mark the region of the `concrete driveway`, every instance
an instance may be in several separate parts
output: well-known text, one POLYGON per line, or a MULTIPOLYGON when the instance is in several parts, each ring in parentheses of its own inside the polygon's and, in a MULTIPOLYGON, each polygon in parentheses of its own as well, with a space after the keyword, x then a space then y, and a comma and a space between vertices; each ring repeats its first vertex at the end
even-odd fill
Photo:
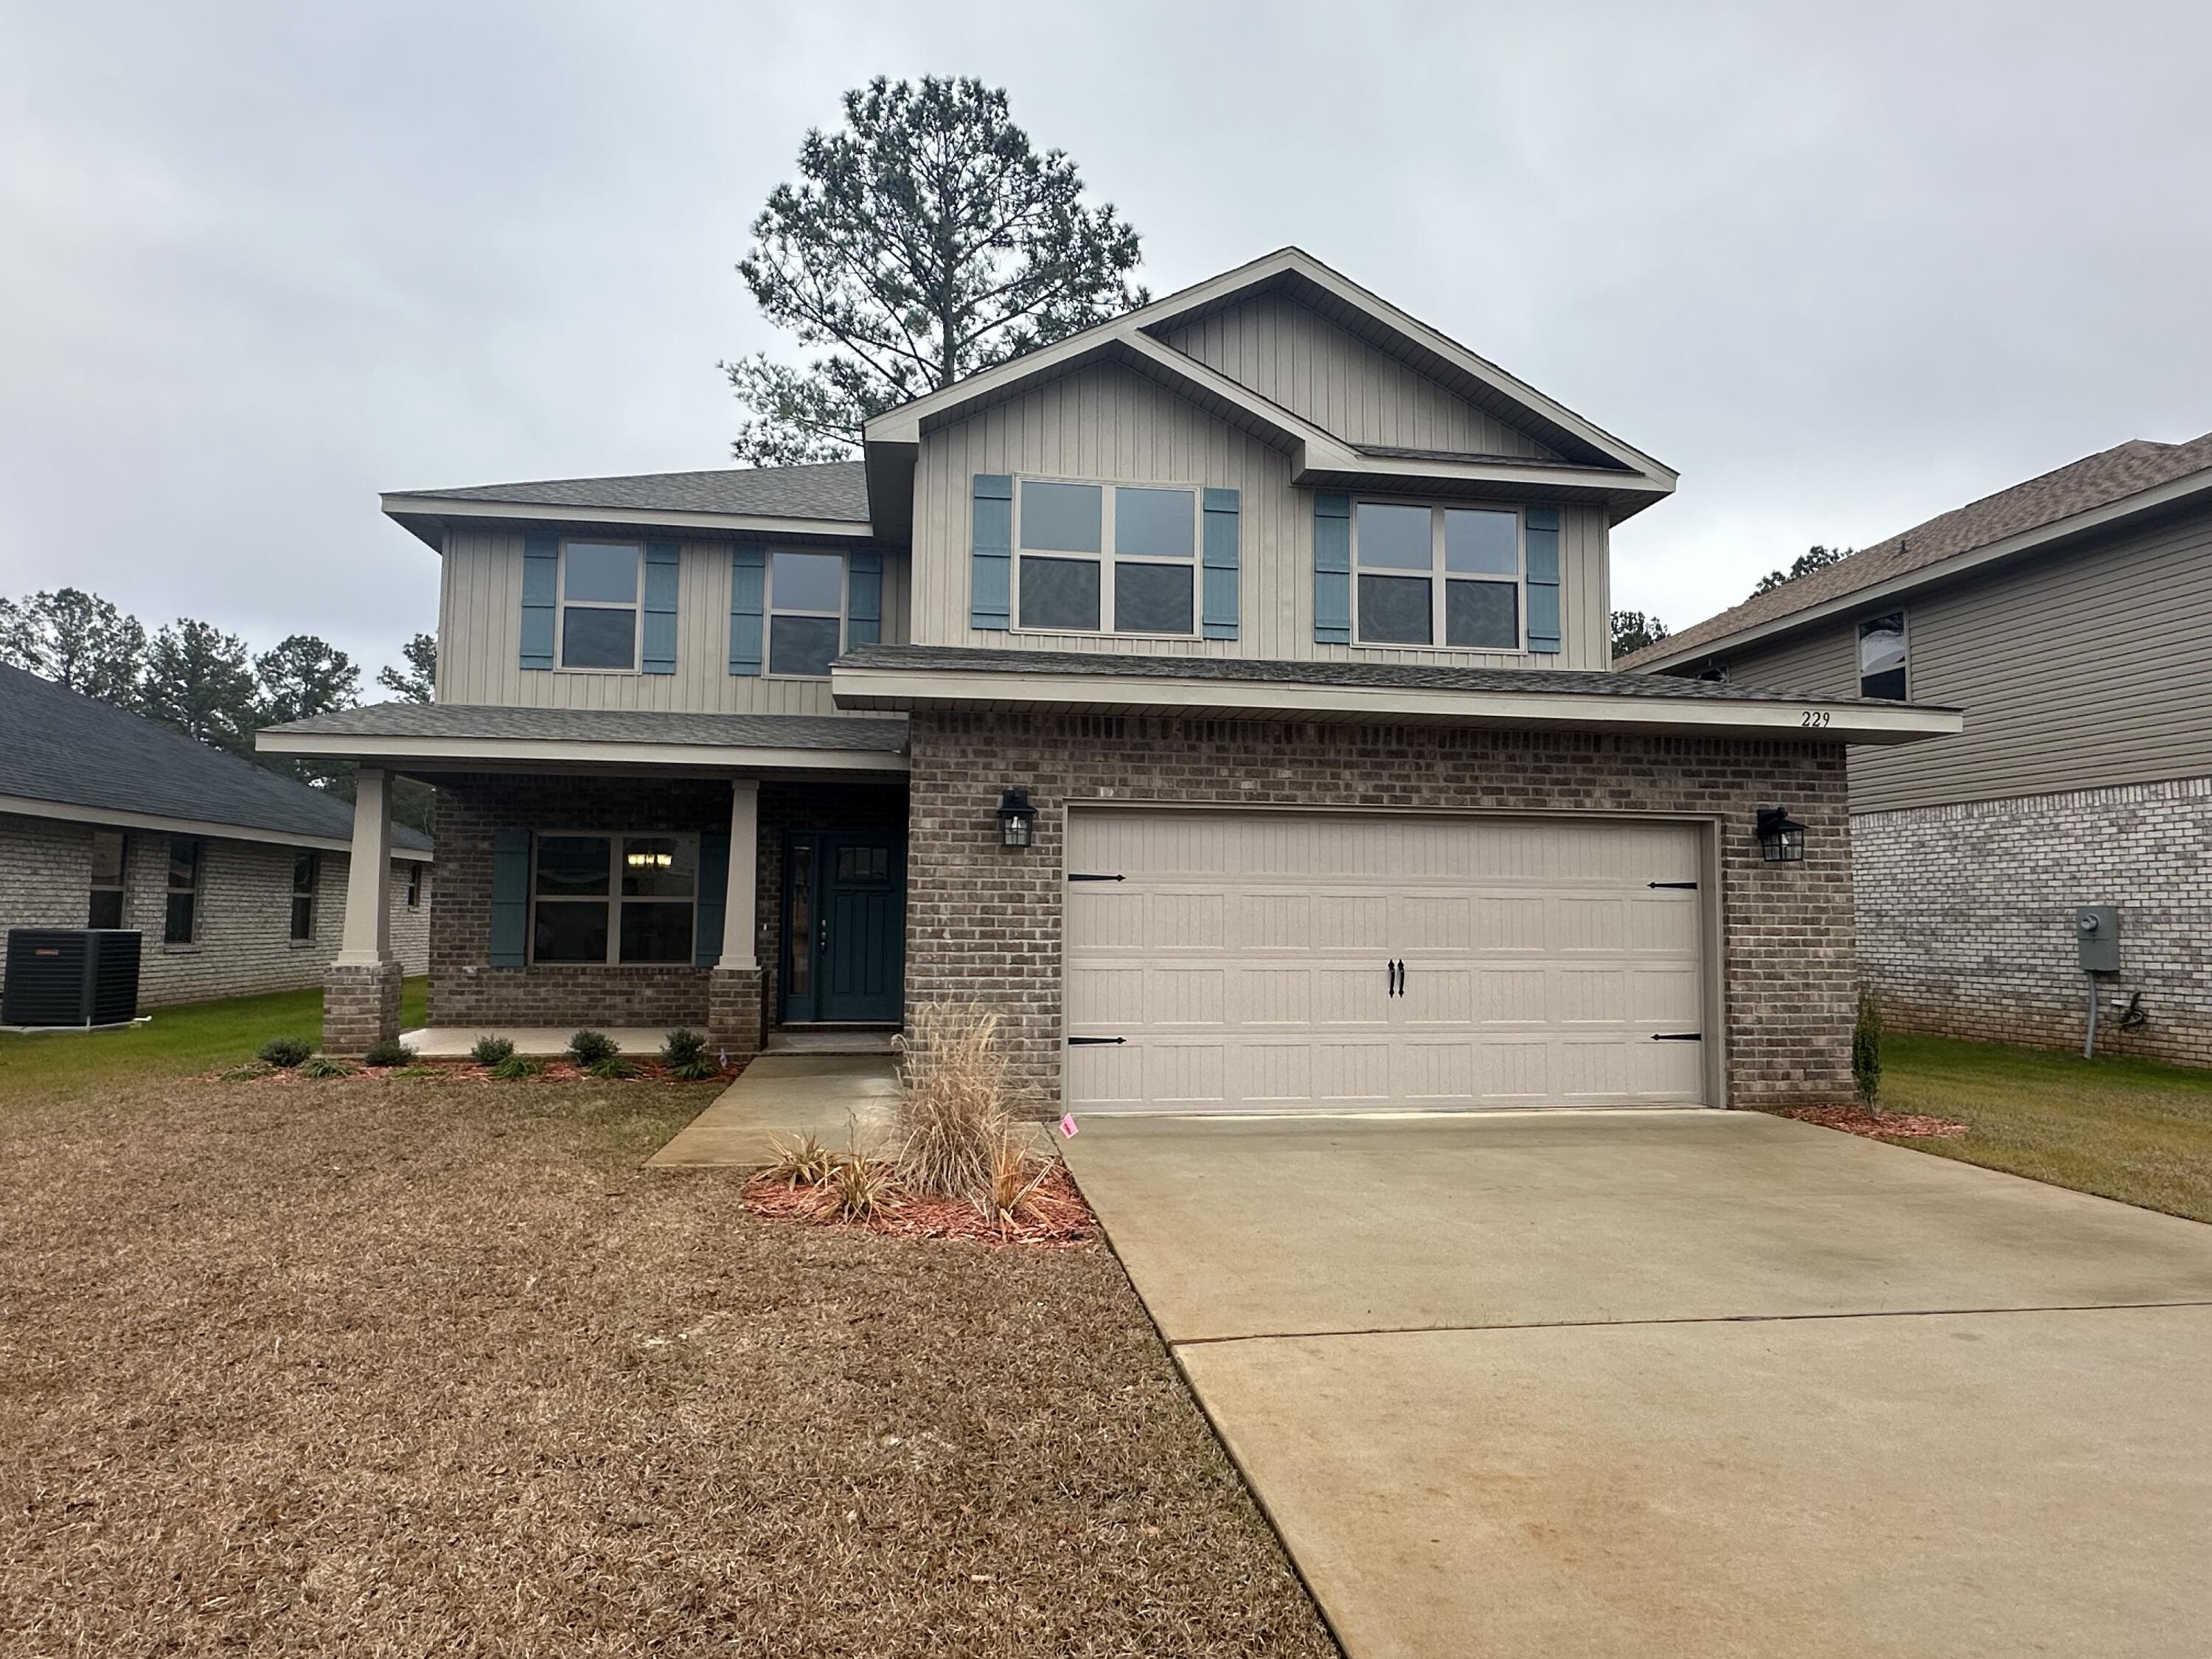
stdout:
POLYGON ((1688 1112, 1375 1119, 1086 1118, 1066 1153, 1153 1317, 1353 1659, 1388 1656, 2203 1656, 2212 1625, 2212 1228, 1761 1115, 1688 1112))

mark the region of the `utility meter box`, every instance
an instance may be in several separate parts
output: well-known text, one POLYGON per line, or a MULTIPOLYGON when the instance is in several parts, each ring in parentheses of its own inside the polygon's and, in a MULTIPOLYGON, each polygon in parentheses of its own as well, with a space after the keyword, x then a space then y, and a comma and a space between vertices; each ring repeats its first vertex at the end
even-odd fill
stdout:
POLYGON ((2084 971, 2093 973, 2117 973, 2120 971, 2119 908, 2110 905, 2077 906, 2074 914, 2079 964, 2084 971))

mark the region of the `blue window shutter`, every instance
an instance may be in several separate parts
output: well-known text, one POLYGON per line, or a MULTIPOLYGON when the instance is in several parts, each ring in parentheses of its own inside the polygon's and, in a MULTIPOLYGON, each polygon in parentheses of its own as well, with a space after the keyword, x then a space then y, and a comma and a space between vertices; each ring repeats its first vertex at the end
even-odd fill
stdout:
POLYGON ((678 649, 678 618, 681 548, 674 543, 647 543, 645 549, 641 665, 644 673, 672 674, 675 672, 678 649))
POLYGON ((1533 653, 1557 653, 1560 651, 1562 627, 1559 549, 1561 515, 1557 507, 1531 507, 1525 511, 1528 600, 1528 649, 1533 653))
POLYGON ((1320 493, 1315 498, 1314 547, 1314 625, 1316 643, 1351 643, 1352 637, 1351 540, 1351 501, 1347 494, 1320 493))
POLYGON ((1005 631, 1011 626, 1011 600, 1012 479, 1009 475, 976 475, 973 477, 971 551, 971 627, 979 630, 1005 631))
POLYGON ((730 838, 727 834, 708 834, 701 836, 694 964, 700 968, 714 968, 721 956, 726 921, 730 838))
POLYGON ((763 640, 766 579, 766 550, 759 545, 740 544, 732 548, 732 557, 728 672, 736 676, 759 676, 763 668, 763 640))
POLYGON ((1238 637, 1239 608, 1239 492, 1234 489, 1209 488, 1203 491, 1202 535, 1202 636, 1208 639, 1234 640, 1238 637))
POLYGON ((524 670, 552 671, 554 657, 559 540, 551 535, 525 535, 519 666, 524 670))
POLYGON ((503 828, 494 830, 489 961, 492 967, 522 967, 526 964, 528 927, 528 892, 531 837, 527 830, 503 828))
POLYGON ((859 549, 848 555, 846 643, 848 647, 879 642, 881 628, 882 558, 878 551, 859 549))

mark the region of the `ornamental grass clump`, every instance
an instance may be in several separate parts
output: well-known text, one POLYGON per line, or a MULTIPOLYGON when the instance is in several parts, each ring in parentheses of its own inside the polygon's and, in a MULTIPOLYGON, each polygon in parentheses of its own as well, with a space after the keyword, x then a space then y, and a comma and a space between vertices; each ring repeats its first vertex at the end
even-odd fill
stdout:
POLYGON ((1011 1217, 1036 1190, 1030 1166, 1041 1163, 1028 1152, 1014 1116, 1017 1092, 1008 1082, 1006 1060, 998 1041, 999 1015, 975 1003, 939 1003, 917 1006, 900 1041, 902 1089, 897 1115, 898 1149, 893 1164, 902 1182, 915 1193, 972 1202, 989 1219, 1011 1217))

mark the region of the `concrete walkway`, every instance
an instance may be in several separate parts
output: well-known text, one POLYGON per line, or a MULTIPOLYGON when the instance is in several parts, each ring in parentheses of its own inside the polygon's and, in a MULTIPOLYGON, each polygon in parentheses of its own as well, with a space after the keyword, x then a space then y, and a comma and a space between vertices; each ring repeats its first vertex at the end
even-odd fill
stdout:
POLYGON ((647 1161, 647 1167, 762 1167, 774 1161, 778 1146, 810 1133, 832 1150, 875 1150, 888 1137, 898 1094, 895 1058, 886 1054, 770 1054, 756 1058, 728 1090, 647 1161))
POLYGON ((2212 1568, 2212 1228, 1751 1113, 1655 1113, 1364 1120, 1085 1119, 1066 1155, 1153 1317, 1353 1659, 1440 1655, 1669 1656, 1908 1659, 2041 1653, 2172 1659, 2203 1652, 2205 1585, 2212 1568))

